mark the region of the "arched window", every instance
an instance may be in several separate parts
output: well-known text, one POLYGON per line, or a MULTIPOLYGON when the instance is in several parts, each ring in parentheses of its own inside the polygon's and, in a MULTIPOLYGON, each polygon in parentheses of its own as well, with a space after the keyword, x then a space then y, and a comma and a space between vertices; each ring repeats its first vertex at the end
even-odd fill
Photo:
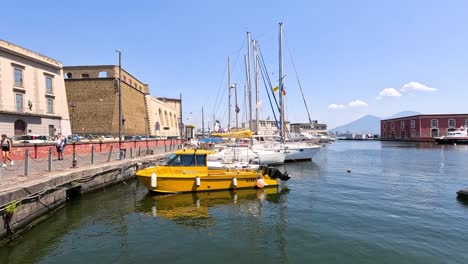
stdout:
POLYGON ((98 78, 99 77, 100 78, 104 78, 108 77, 108 73, 104 71, 103 71, 99 72, 98 78))
POLYGON ((73 74, 72 76, 72 73, 68 72, 67 74, 66 72, 66 78, 68 79, 72 78, 73 74))
POLYGON ((163 119, 162 111, 160 108, 158 111, 159 118, 159 122, 160 122, 162 126, 164 126, 163 119))
POLYGON ((406 137, 406 131, 404 130, 403 129, 400 133, 400 137, 401 139, 405 139, 406 137))
POLYGON ((165 122, 165 126, 169 126, 169 122, 168 115, 167 111, 164 111, 165 122))

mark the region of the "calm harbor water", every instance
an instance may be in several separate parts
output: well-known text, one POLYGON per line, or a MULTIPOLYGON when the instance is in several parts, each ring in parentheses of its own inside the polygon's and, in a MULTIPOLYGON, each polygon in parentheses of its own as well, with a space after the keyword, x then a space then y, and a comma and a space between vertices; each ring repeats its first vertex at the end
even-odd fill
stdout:
POLYGON ((341 141, 328 146, 310 162, 292 163, 283 166, 293 177, 277 189, 257 190, 246 190, 164 196, 151 196, 137 180, 72 200, 62 209, 13 242, 0 248, 0 263, 233 263, 468 263, 468 203, 456 199, 456 191, 468 185, 468 146, 442 146, 427 144, 413 144, 374 142, 341 141))

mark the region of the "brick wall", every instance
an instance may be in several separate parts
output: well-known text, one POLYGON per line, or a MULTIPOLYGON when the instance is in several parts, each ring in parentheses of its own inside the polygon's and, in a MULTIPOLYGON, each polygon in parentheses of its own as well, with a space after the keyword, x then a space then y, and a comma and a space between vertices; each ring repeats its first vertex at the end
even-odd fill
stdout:
MULTIPOLYGON (((112 78, 91 78, 87 79, 66 79, 65 83, 71 122, 75 134, 94 134, 101 135, 108 134, 117 136, 119 124, 118 119, 118 105, 117 80, 112 78), (72 104, 76 105, 73 110, 72 104)), ((124 82, 122 82, 122 113, 125 120, 123 125, 122 132, 123 135, 146 135, 148 127, 148 123, 145 99, 145 94, 133 88, 124 82)))

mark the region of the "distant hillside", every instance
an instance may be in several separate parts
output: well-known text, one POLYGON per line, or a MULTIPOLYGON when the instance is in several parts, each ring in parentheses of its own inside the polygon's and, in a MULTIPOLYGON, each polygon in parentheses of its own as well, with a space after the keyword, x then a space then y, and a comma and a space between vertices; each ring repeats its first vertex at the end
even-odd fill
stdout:
MULTIPOLYGON (((380 134, 380 121, 382 118, 375 116, 371 115, 367 115, 347 124, 340 126, 330 130, 331 133, 335 133, 337 132, 341 134, 349 132, 350 133, 361 133, 376 134, 380 134)), ((396 118, 415 115, 419 115, 419 112, 411 111, 403 111, 389 117, 385 117, 384 119, 396 118)))
POLYGON ((346 132, 353 133, 360 133, 379 134, 380 132, 380 122, 381 118, 376 116, 371 115, 367 115, 365 116, 360 118, 347 124, 340 126, 337 127, 331 130, 330 131, 330 132, 335 133, 337 132, 341 134, 348 133, 346 132))

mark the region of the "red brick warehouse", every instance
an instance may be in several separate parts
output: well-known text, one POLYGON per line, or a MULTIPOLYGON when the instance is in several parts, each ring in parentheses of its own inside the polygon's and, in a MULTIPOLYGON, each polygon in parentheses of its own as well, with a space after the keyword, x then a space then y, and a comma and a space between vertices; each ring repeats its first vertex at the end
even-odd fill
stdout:
POLYGON ((380 121, 381 139, 388 140, 428 141, 432 141, 433 138, 439 136, 447 135, 447 132, 452 131, 462 126, 468 127, 468 114, 430 114, 428 115, 417 115, 399 118, 385 119, 380 121))

